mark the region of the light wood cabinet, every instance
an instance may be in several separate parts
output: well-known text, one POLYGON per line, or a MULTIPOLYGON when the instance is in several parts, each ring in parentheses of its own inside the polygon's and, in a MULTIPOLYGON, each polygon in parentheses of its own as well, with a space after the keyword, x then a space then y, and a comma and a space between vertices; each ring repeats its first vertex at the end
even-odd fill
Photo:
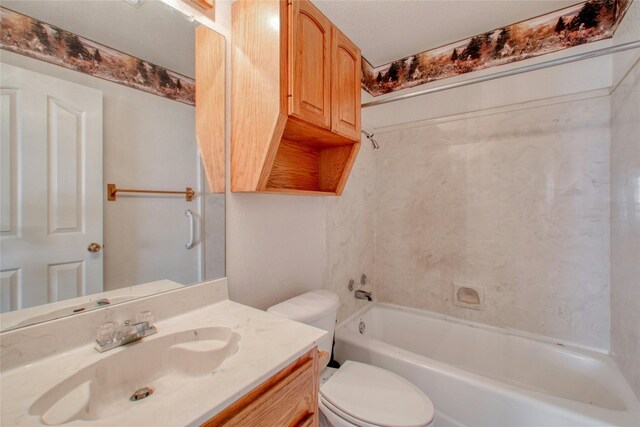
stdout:
POLYGON ((331 55, 333 61, 331 74, 332 98, 331 110, 332 114, 332 130, 348 138, 359 139, 361 127, 360 118, 361 93, 360 89, 361 69, 361 57, 359 49, 337 28, 333 27, 331 55))
POLYGON ((214 193, 225 193, 225 40, 223 36, 205 26, 201 25, 196 28, 195 37, 195 50, 196 104, 195 108, 196 138, 210 191, 214 193))
POLYGON ((327 129, 331 128, 331 55, 332 27, 331 22, 307 1, 293 1, 289 7, 290 12, 289 17, 289 58, 291 71, 289 75, 289 114, 305 121, 327 129))
POLYGON ((316 347, 308 353, 301 357, 218 414, 203 424, 203 427, 232 426, 270 427, 289 426, 318 426, 318 353, 316 347))
POLYGON ((360 50, 307 0, 236 0, 233 5, 232 106, 231 190, 238 192, 263 192, 320 195, 341 195, 360 146, 360 50))

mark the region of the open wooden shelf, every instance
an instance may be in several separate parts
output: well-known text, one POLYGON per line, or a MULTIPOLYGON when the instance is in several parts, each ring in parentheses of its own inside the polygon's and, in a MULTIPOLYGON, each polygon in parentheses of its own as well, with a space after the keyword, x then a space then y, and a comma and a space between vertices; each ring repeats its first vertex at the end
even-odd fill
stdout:
POLYGON ((231 190, 235 192, 259 192, 310 195, 340 195, 344 188, 360 147, 360 50, 307 0, 237 0, 233 3, 232 100, 231 190), (279 29, 273 29, 274 17, 279 17, 279 29))
POLYGON ((280 144, 264 191, 284 192, 288 190, 297 190, 307 192, 318 192, 326 194, 341 194, 353 162, 359 148, 359 143, 329 147, 324 147, 304 145, 298 142, 287 141, 283 139, 280 144))

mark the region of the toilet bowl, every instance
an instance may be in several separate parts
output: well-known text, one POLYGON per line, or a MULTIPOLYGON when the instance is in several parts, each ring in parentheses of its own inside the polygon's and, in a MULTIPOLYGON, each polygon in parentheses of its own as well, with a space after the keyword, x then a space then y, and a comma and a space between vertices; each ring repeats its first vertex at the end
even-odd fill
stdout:
MULTIPOLYGON (((338 369, 322 367, 321 382, 318 399, 321 415, 321 425, 337 427, 424 427, 433 425, 434 408, 429 398, 411 382, 389 371, 370 365, 353 361, 347 361, 338 369)), ((328 336, 318 344, 319 351, 331 352, 339 298, 335 293, 325 290, 315 290, 270 307, 267 311, 274 314, 327 330, 328 336)))

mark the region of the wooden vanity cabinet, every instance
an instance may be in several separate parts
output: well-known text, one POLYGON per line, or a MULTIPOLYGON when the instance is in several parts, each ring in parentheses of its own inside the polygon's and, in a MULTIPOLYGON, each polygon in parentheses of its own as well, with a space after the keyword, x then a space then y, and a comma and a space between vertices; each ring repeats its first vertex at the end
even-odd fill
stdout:
POLYGON ((277 427, 318 426, 318 420, 318 352, 315 348, 295 361, 203 424, 203 427, 225 426, 270 427, 277 427))
POLYGON ((231 188, 235 192, 263 192, 320 195, 341 195, 360 146, 360 99, 361 51, 308 0, 237 0, 233 3, 232 100, 231 188))

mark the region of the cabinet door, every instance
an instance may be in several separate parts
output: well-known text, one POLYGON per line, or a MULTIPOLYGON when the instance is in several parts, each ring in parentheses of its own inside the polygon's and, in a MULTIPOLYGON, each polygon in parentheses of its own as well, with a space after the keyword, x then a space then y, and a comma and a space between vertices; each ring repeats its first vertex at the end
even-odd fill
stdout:
POLYGON ((359 140, 361 128, 361 53, 359 49, 343 34, 337 28, 333 27, 332 44, 332 127, 332 131, 352 139, 359 140))
POLYGON ((317 349, 315 348, 308 353, 298 359, 278 373, 224 409, 212 418, 205 422, 201 427, 230 427, 235 426, 242 427, 265 426, 317 426, 318 416, 318 388, 319 372, 317 349))
POLYGON ((308 0, 294 0, 290 6, 289 25, 289 114, 321 127, 329 129, 331 121, 331 88, 330 84, 331 74, 330 64, 331 36, 331 24, 308 0))

